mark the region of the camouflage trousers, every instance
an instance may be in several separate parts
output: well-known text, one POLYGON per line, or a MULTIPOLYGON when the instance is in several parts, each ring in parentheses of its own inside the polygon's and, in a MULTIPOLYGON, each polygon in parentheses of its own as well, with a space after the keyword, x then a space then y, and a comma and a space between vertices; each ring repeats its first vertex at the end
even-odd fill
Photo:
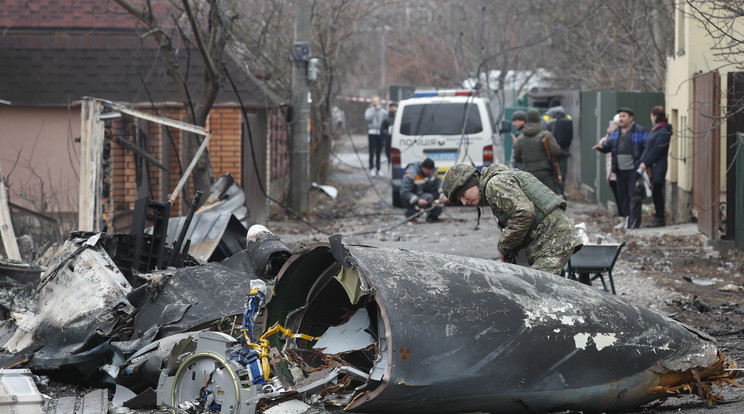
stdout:
POLYGON ((525 248, 526 255, 531 268, 559 275, 571 256, 582 243, 572 219, 562 209, 556 209, 543 219, 530 234, 536 236, 525 248))

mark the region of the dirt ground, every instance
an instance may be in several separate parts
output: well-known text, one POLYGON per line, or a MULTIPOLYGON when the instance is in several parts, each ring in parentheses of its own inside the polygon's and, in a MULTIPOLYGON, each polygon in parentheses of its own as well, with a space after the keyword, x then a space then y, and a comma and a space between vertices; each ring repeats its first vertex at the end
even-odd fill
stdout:
MULTIPOLYGON (((584 223, 590 243, 628 243, 621 252, 613 272, 617 294, 630 302, 647 307, 698 329, 716 338, 719 348, 729 358, 744 366, 744 253, 734 249, 724 252, 709 247, 707 238, 698 232, 694 223, 674 224, 661 228, 626 231, 615 228, 620 219, 597 204, 589 203, 576 193, 569 191, 569 214, 577 224, 584 223)), ((391 188, 388 177, 369 177, 362 165, 367 166, 366 137, 354 137, 355 146, 360 153, 356 154, 347 140, 336 142, 328 184, 338 189, 338 197, 334 200, 321 190, 313 190, 311 197, 313 208, 311 223, 328 233, 341 233, 346 243, 449 253, 482 258, 493 258, 498 255, 496 248, 499 230, 489 211, 484 211, 478 229, 474 230, 477 214, 473 207, 445 207, 442 223, 406 222, 403 217, 404 210, 390 206, 391 188)), ((267 224, 290 248, 316 241, 327 241, 328 235, 311 228, 297 220, 276 217, 267 224)), ((656 403, 632 412, 659 413, 678 411, 689 413, 710 412, 703 401, 694 396, 685 396, 656 403)), ((725 401, 712 407, 718 413, 744 413, 744 389, 725 385, 717 390, 725 397, 725 401)), ((644 222, 649 223, 652 218, 653 206, 644 207, 644 222)), ((601 289, 601 283, 597 279, 593 284, 601 289)))

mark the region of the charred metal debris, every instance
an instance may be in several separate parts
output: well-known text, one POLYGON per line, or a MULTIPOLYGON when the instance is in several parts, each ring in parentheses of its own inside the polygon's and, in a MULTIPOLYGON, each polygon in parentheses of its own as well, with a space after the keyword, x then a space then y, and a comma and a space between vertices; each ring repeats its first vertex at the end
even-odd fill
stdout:
MULTIPOLYGON (((138 241, 136 234, 72 233, 27 300, 4 302, 5 319, 0 326, 1 368, 20 368, 116 390, 114 400, 128 407, 161 406, 180 412, 258 413, 301 412, 315 406, 358 412, 542 412, 560 410, 610 411, 631 408, 681 393, 695 393, 711 404, 718 399, 710 385, 736 381, 736 362, 727 360, 709 336, 657 313, 578 283, 520 266, 461 256, 343 244, 340 236, 292 252, 264 226, 252 226, 236 246, 233 230, 216 232, 231 242, 213 242, 219 262, 172 251, 157 230, 168 226, 160 222, 149 239, 138 241), (175 254, 182 255, 174 267, 159 267, 175 254)), ((208 229, 194 229, 191 234, 208 234, 208 229)))

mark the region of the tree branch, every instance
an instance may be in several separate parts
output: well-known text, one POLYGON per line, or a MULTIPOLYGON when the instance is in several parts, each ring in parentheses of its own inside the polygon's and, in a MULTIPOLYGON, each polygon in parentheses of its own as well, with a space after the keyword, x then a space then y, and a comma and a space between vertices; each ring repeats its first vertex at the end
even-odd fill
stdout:
MULTIPOLYGON (((214 78, 219 78, 219 72, 215 64, 210 55, 210 51, 203 39, 203 35, 198 25, 191 7, 188 0, 182 0, 183 5, 191 26, 193 34, 196 40, 200 52, 204 60, 211 77, 214 78)), ((215 7, 213 3, 211 7, 215 7)))

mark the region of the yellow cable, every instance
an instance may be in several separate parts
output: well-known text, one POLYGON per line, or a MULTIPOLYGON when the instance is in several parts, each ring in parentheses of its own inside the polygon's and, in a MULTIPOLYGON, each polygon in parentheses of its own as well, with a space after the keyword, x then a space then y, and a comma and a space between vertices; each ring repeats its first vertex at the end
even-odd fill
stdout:
POLYGON ((259 357, 261 361, 265 381, 269 381, 270 367, 269 361, 270 351, 270 345, 267 338, 279 332, 282 332, 284 336, 295 339, 318 340, 319 338, 304 334, 293 334, 291 331, 276 323, 259 338, 258 343, 251 342, 246 329, 242 329, 244 338, 248 346, 259 351, 259 357))

